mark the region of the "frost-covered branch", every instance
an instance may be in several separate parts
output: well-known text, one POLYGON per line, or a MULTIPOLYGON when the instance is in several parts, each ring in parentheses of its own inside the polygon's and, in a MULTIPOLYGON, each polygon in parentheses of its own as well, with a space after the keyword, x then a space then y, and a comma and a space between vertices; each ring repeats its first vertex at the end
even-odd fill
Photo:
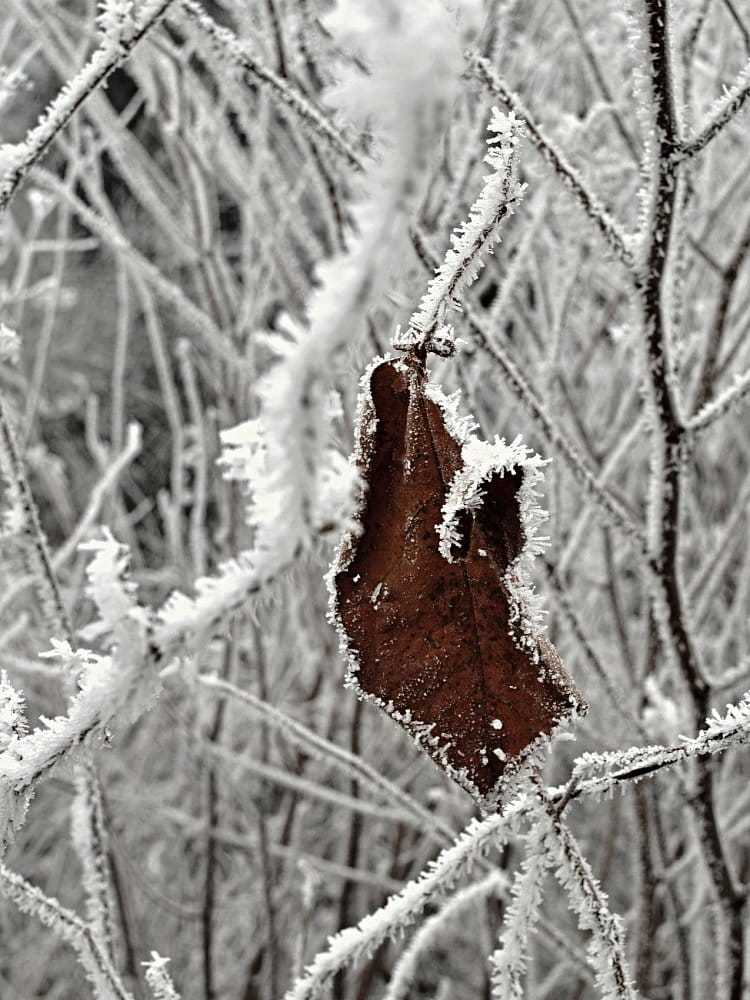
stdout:
POLYGON ((236 558, 220 564, 215 576, 200 578, 193 583, 195 595, 190 597, 180 592, 174 592, 159 610, 152 631, 149 644, 151 652, 157 663, 162 664, 178 653, 195 637, 214 634, 227 618, 245 606, 267 586, 292 567, 300 553, 294 550, 286 563, 280 563, 275 559, 261 560, 250 552, 240 552, 236 558))
POLYGON ((397 935, 416 920, 428 904, 449 892, 461 877, 471 872, 475 864, 491 850, 500 848, 510 835, 512 823, 528 809, 528 800, 525 796, 511 802, 501 813, 495 814, 482 821, 474 820, 459 837, 454 845, 446 850, 419 876, 378 910, 368 915, 356 926, 340 932, 329 940, 328 949, 320 952, 286 995, 286 1000, 315 1000, 321 988, 331 980, 338 970, 370 954, 384 941, 397 935))
POLYGON ((750 390, 750 369, 740 374, 736 375, 732 383, 728 386, 714 399, 708 402, 687 422, 686 427, 689 432, 696 433, 706 429, 743 404, 750 390))
POLYGON ((750 741, 750 692, 738 704, 728 705, 723 716, 714 710, 706 720, 706 725, 695 737, 682 739, 680 743, 673 746, 632 747, 626 750, 606 753, 585 753, 576 760, 572 774, 573 785, 568 797, 575 798, 583 795, 609 793, 619 784, 639 781, 643 778, 695 756, 713 755, 750 741))
POLYGON ((136 24, 128 18, 118 23, 108 19, 106 6, 101 22, 104 36, 100 45, 74 78, 62 88, 38 123, 21 143, 0 145, 0 216, 5 209, 18 188, 34 165, 42 158, 62 130, 92 93, 96 91, 119 65, 127 59, 135 47, 162 19, 174 0, 148 0, 136 24))
POLYGON ((428 948, 443 935, 449 940, 453 932, 452 922, 460 918, 461 911, 489 897, 503 898, 508 888, 508 879, 503 872, 492 872, 488 876, 464 889, 457 892, 433 915, 426 919, 414 936, 394 968, 393 973, 383 1000, 408 1000, 410 988, 417 973, 418 962, 428 948))
POLYGON ((606 893, 602 890, 578 844, 551 801, 542 793, 551 826, 551 835, 545 838, 544 845, 549 857, 557 866, 555 873, 558 880, 567 893, 572 907, 578 916, 581 929, 592 932, 587 951, 603 1000, 636 1000, 638 994, 634 987, 626 956, 624 927, 621 918, 610 910, 606 893))
POLYGON ((346 162, 347 166, 357 171, 365 171, 365 161, 337 127, 313 101, 285 78, 279 75, 252 56, 247 47, 232 31, 216 23, 196 0, 178 0, 185 17, 179 19, 191 22, 211 41, 219 61, 228 58, 254 81, 268 88, 275 98, 294 111, 297 116, 328 144, 333 151, 346 162))
MULTIPOLYGON (((723 717, 714 712, 698 735, 676 747, 636 748, 609 756, 584 754, 574 766, 572 784, 542 792, 553 823, 557 845, 550 843, 550 850, 561 852, 559 877, 566 888, 574 894, 573 901, 583 926, 595 932, 591 948, 592 963, 608 997, 634 997, 622 942, 622 929, 619 920, 609 912, 606 898, 567 828, 561 823, 560 812, 571 800, 590 795, 598 796, 625 783, 633 782, 690 757, 720 752, 750 739, 750 693, 737 705, 729 706, 723 717), (610 773, 592 778, 591 771, 604 766, 610 773)), ((286 996, 286 1000, 312 1000, 338 970, 372 953, 386 938, 393 937, 415 921, 426 905, 445 894, 492 848, 499 848, 523 818, 539 814, 536 796, 524 793, 507 805, 503 811, 471 824, 420 876, 356 926, 334 935, 325 951, 321 951, 286 996)))
POLYGON ((575 199, 599 231, 616 257, 631 270, 634 266, 634 259, 627 245, 627 241, 618 224, 589 189, 579 174, 553 142, 535 122, 533 117, 520 98, 507 87, 486 58, 474 53, 469 55, 469 69, 494 97, 501 101, 506 108, 524 121, 526 135, 575 199))
MULTIPOLYGON (((673 79, 672 8, 668 0, 636 0, 628 7, 631 43, 645 67, 637 81, 637 95, 646 151, 644 209, 641 224, 643 259, 638 278, 646 345, 646 372, 655 419, 652 441, 648 519, 649 539, 657 572, 653 597, 654 614, 664 641, 689 689, 696 728, 710 709, 710 691, 687 618, 680 577, 680 515, 683 486, 685 426, 670 352, 675 348, 670 306, 677 235, 683 203, 676 155, 680 145, 680 126, 673 79)), ((694 799, 705 860, 730 930, 731 996, 739 1000, 743 974, 743 933, 732 870, 720 835, 714 797, 713 770, 709 767, 698 770, 698 791, 694 799)))
POLYGON ((541 819, 525 838, 525 856, 515 875, 511 890, 512 900, 505 911, 499 946, 490 957, 493 1000, 522 1000, 524 993, 524 975, 527 965, 527 954, 530 936, 539 917, 542 900, 542 884, 550 860, 543 842, 546 824, 541 819))
POLYGON ((17 732, 7 742, 0 755, 0 850, 4 851, 22 823, 36 784, 62 760, 91 740, 95 733, 102 734, 111 722, 136 717, 148 705, 156 690, 159 677, 146 671, 146 613, 134 603, 133 585, 122 579, 127 562, 120 546, 109 536, 103 542, 89 543, 96 555, 89 568, 89 593, 99 608, 99 619, 80 633, 86 639, 110 634, 115 643, 110 655, 100 655, 85 649, 74 649, 68 640, 52 640, 52 651, 42 655, 60 661, 64 673, 77 679, 77 690, 71 698, 67 715, 41 720, 39 726, 31 732, 17 732))
POLYGON ((692 158, 700 152, 730 123, 736 119, 743 110, 750 95, 750 62, 748 62, 740 74, 734 86, 725 93, 715 104, 708 120, 693 138, 684 141, 680 144, 676 153, 676 159, 681 160, 692 158))
POLYGON ((115 908, 110 883, 110 874, 108 858, 108 834, 98 779, 93 760, 87 755, 82 764, 75 772, 75 795, 71 808, 71 840, 77 851, 81 863, 89 924, 94 936, 113 961, 116 936, 113 916, 115 908))
POLYGON ((516 121, 513 111, 507 117, 494 108, 488 129, 493 135, 487 142, 491 148, 484 160, 492 169, 478 198, 471 207, 468 219, 451 236, 451 246, 410 321, 406 333, 397 335, 393 343, 400 348, 416 346, 440 354, 451 354, 454 349, 452 328, 444 321, 448 309, 460 307, 458 299, 463 289, 474 281, 485 262, 484 257, 500 239, 500 226, 520 202, 526 186, 518 182, 518 142, 523 133, 523 123, 516 121))
MULTIPOLYGON (((588 465, 583 457, 560 428, 559 421, 555 420, 544 403, 534 391, 518 365, 510 355, 506 346, 490 333, 478 311, 467 301, 462 308, 469 332, 478 345, 495 363, 513 393, 533 418, 537 427, 551 447, 560 453, 576 479, 593 497, 602 513, 618 531, 632 543, 635 550, 646 564, 650 560, 646 539, 639 525, 635 524, 617 499, 601 484, 597 475, 588 465)), ((413 234, 421 257, 426 262, 436 262, 431 251, 417 234, 413 234)))
POLYGON ((102 948, 97 937, 92 931, 91 927, 70 910, 64 907, 55 899, 46 895, 38 888, 30 884, 21 876, 11 871, 0 861, 0 892, 15 903, 22 912, 34 916, 73 948, 99 1000, 133 1000, 132 995, 127 991, 107 954, 102 948))
POLYGON ((342 769, 351 776, 377 793, 386 797, 406 811, 413 814, 426 830, 434 829, 441 839, 451 840, 457 832, 423 807, 418 802, 362 759, 314 732, 295 719, 259 698, 218 677, 201 674, 198 679, 199 683, 207 689, 232 698, 279 731, 294 745, 342 769))

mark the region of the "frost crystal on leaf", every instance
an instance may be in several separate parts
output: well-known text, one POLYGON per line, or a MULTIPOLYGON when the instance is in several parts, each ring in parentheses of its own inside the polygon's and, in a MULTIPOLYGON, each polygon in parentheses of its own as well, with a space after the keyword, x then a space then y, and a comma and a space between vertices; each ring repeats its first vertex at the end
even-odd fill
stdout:
POLYGON ((454 477, 442 508, 442 519, 436 527, 440 539, 439 548, 444 558, 452 562, 459 558, 469 524, 466 515, 472 518, 481 511, 487 500, 488 487, 494 479, 520 474, 522 478, 516 494, 524 539, 522 549, 507 567, 505 581, 512 599, 511 620, 519 640, 533 648, 543 624, 542 601, 535 592, 530 573, 534 558, 543 551, 548 539, 537 534, 548 515, 537 504, 538 494, 534 488, 543 481, 542 468, 548 463, 523 445, 519 435, 509 444, 497 437, 493 442, 482 441, 473 435, 464 442, 461 455, 463 464, 454 477))

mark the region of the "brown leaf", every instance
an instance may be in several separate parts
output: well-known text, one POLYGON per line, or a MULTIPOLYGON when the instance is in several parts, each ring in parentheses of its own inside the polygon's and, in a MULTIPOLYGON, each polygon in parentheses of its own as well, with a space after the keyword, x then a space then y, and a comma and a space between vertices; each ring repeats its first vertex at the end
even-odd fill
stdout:
MULTIPOLYGON (((359 517, 362 533, 346 536, 331 574, 332 612, 350 660, 348 683, 376 702, 404 727, 446 772, 471 793, 484 808, 495 808, 503 785, 531 750, 564 720, 586 707, 550 642, 526 618, 512 583, 528 540, 519 500, 526 472, 521 463, 514 468, 489 466, 477 477, 461 455, 464 433, 444 396, 427 382, 423 364, 413 356, 377 363, 364 380, 356 451, 365 487, 359 517), (444 528, 442 546, 438 529, 448 495, 458 497, 451 532, 444 528)), ((493 448, 475 441, 476 449, 493 448)))

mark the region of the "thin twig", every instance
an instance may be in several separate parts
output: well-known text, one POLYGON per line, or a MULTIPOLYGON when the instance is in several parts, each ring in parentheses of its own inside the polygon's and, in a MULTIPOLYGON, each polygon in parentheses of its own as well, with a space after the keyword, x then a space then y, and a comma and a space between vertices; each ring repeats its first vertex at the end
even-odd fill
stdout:
POLYGON ((0 218, 19 187, 35 164, 44 156, 59 134, 92 94, 96 92, 112 72, 127 59, 137 45, 162 19, 174 0, 161 0, 158 6, 147 14, 144 20, 130 35, 117 39, 115 45, 109 38, 97 49, 71 83, 65 86, 52 102, 36 127, 31 130, 24 141, 12 155, 11 163, 0 176, 0 218))
POLYGON ((469 53, 467 58, 469 70, 479 79, 491 94, 499 100, 509 110, 523 119, 529 139, 582 208, 586 215, 595 225, 616 257, 632 272, 635 267, 635 260, 627 245, 627 241, 618 224, 602 205, 564 155, 543 131, 519 97, 508 88, 487 60, 476 54, 469 53))

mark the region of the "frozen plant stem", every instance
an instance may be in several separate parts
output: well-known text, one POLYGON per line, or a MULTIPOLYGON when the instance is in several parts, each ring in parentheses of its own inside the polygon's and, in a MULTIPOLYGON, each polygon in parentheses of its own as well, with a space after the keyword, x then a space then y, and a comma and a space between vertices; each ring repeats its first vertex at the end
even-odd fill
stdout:
MULTIPOLYGON (((79 854, 87 889, 92 931, 110 958, 114 957, 114 931, 107 851, 107 836, 105 816, 96 768, 89 751, 84 751, 77 778, 77 789, 74 807, 74 842, 79 854)), ((65 608, 37 510, 4 401, 0 394, 0 460, 8 479, 14 483, 21 499, 27 543, 25 553, 31 556, 29 570, 53 634, 62 635, 71 645, 74 637, 71 621, 65 608)))
MULTIPOLYGON (((642 304, 647 354, 647 374, 656 418, 649 525, 653 559, 661 592, 656 597, 666 638, 690 692, 696 729, 710 711, 710 690, 704 676, 687 626, 679 578, 679 538, 680 496, 685 431, 668 365, 666 318, 669 314, 668 263, 679 199, 676 152, 680 144, 671 69, 670 16, 668 0, 643 0, 645 57, 650 78, 649 83, 655 163, 650 208, 644 227, 644 265, 637 284, 642 304)), ((713 766, 698 768, 694 805, 705 859, 729 929, 729 968, 731 1000, 742 1000, 744 945, 742 911, 745 895, 737 889, 717 821, 714 798, 713 766)))
POLYGON ((288 107, 312 130, 324 139, 334 153, 356 171, 364 171, 364 162, 357 152, 335 126, 313 102, 297 88, 293 87, 283 74, 279 75, 253 58, 243 43, 229 30, 217 24, 196 0, 180 0, 179 5, 185 14, 211 41, 222 59, 228 59, 243 70, 252 81, 268 88, 275 98, 288 107))
POLYGON ((561 865, 556 874, 561 884, 569 893, 572 905, 578 914, 581 927, 593 931, 594 935, 588 949, 597 977, 597 984, 607 997, 625 1000, 636 1000, 638 995, 632 984, 625 953, 623 928, 620 919, 610 912, 607 898, 593 874, 575 839, 561 817, 561 811, 546 794, 537 778, 535 783, 549 820, 553 836, 557 841, 561 865))
MULTIPOLYGON (((479 311, 468 301, 464 301, 462 309, 467 326, 474 340, 496 365, 513 393, 532 416, 539 430, 551 446, 560 452, 574 476, 595 500, 603 516, 629 541, 647 569, 649 557, 646 539, 639 525, 633 522, 618 500, 607 489, 571 442, 529 384, 517 362, 511 357, 505 344, 490 333, 479 311)), ((420 234, 414 230, 412 236, 418 256, 426 268, 438 269, 438 262, 420 234)))
POLYGON ((163 0, 160 4, 149 12, 143 22, 131 33, 124 32, 122 37, 115 41, 107 37, 70 84, 66 85, 50 105, 38 124, 16 148, 11 147, 10 164, 0 177, 0 217, 4 212, 18 188, 33 167, 45 154, 62 130, 85 102, 106 80, 109 76, 130 54, 135 47, 162 18, 174 0, 163 0))
POLYGON ((113 965, 110 958, 89 926, 70 910, 61 906, 57 900, 46 896, 37 888, 28 883, 23 877, 7 869, 4 864, 0 863, 0 888, 5 896, 11 899, 22 912, 36 916, 42 924, 53 929, 65 941, 73 947, 93 987, 95 996, 115 1000, 133 1000, 132 995, 126 990, 113 965))
POLYGON ((71 624, 64 606, 44 535, 40 524, 38 512, 28 481, 9 415, 2 394, 0 394, 0 462, 9 482, 13 483, 19 494, 23 513, 24 533, 27 539, 23 554, 29 563, 28 567, 41 605, 57 628, 69 636, 72 632, 71 624))
POLYGON ((626 240, 618 224, 605 209, 564 155, 543 131, 519 97, 501 79, 487 60, 473 52, 469 57, 469 68, 491 94, 501 102, 508 111, 514 113, 525 122, 526 134, 541 156, 559 178, 600 233, 617 259, 632 270, 634 263, 632 255, 626 244, 626 240))

